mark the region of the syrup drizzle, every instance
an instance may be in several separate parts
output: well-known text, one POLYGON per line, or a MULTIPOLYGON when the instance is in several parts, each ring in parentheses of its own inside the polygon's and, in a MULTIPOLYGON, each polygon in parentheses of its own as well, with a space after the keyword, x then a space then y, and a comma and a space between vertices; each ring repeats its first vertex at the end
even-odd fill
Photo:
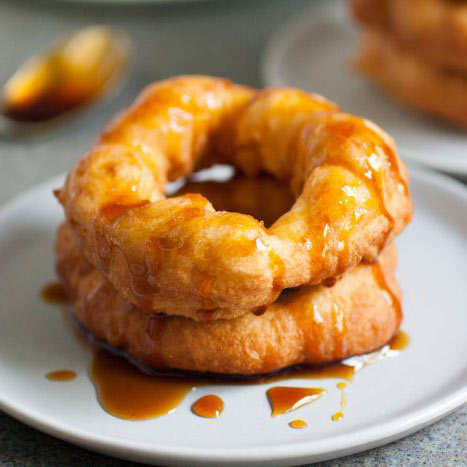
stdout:
MULTIPOLYGON (((396 181, 398 189, 402 189, 407 195, 408 191, 407 181, 402 176, 395 152, 375 130, 369 122, 355 117, 353 118, 348 117, 344 120, 330 121, 324 123, 325 136, 321 144, 327 144, 331 147, 320 147, 315 150, 320 150, 327 156, 321 167, 330 166, 339 167, 351 173, 364 183, 370 193, 374 193, 377 197, 380 211, 388 221, 389 225, 383 245, 387 243, 395 225, 395 221, 386 204, 384 176, 385 169, 389 170, 396 181), (364 163, 360 160, 345 160, 342 156, 341 146, 350 139, 361 140, 360 149, 365 152, 364 163)), ((336 274, 341 275, 348 266, 350 255, 349 238, 352 231, 352 227, 340 233, 338 263, 336 274)), ((321 226, 324 233, 321 244, 323 268, 328 252, 328 242, 325 235, 334 227, 326 222, 321 226)))
POLYGON ((383 271, 379 262, 373 264, 371 269, 373 276, 379 287, 390 301, 396 312, 399 321, 402 320, 402 307, 399 298, 395 294, 390 287, 387 282, 383 271))

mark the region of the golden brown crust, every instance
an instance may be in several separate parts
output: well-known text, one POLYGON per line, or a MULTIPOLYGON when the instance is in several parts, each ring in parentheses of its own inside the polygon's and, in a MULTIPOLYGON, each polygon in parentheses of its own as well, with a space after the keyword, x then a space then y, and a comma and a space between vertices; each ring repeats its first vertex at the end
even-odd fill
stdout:
POLYGON ((318 284, 330 277, 338 276, 364 259, 375 259, 385 244, 401 231, 410 219, 412 208, 407 186, 407 171, 395 153, 394 142, 383 131, 365 120, 337 112, 335 105, 317 96, 292 89, 272 89, 258 92, 219 79, 204 77, 179 77, 152 85, 145 90, 134 106, 113 122, 70 174, 59 198, 65 209, 67 220, 86 258, 130 301, 148 313, 159 311, 202 320, 207 309, 214 318, 232 318, 273 302, 283 289, 306 284, 318 284), (195 165, 202 165, 206 153, 217 154, 217 160, 226 160, 248 173, 265 171, 289 184, 298 198, 292 208, 267 230, 259 220, 243 214, 216 211, 202 195, 187 195, 165 200, 164 187, 166 181, 189 173, 195 165))
POLYGON ((364 34, 360 54, 357 60, 357 65, 359 69, 373 80, 376 84, 396 97, 403 103, 437 117, 445 119, 457 125, 467 128, 467 75, 446 71, 431 65, 408 50, 401 47, 389 37, 372 30, 367 30, 364 34))
POLYGON ((61 279, 72 296, 75 317, 94 335, 116 347, 126 350, 130 355, 153 368, 249 375, 271 372, 295 364, 321 364, 372 351, 387 343, 396 332, 401 320, 399 304, 400 292, 395 280, 396 254, 393 244, 386 248, 379 259, 379 265, 362 264, 349 271, 332 287, 303 287, 268 307, 262 316, 249 313, 231 320, 220 320, 202 323, 183 317, 152 315, 143 312, 125 300, 79 252, 67 226, 63 224, 59 230, 56 246, 57 270, 61 279))
POLYGON ((386 36, 390 35, 402 45, 411 49, 414 53, 440 67, 460 71, 467 72, 467 3, 463 1, 445 0, 351 0, 350 4, 356 18, 367 28, 376 29, 386 36))

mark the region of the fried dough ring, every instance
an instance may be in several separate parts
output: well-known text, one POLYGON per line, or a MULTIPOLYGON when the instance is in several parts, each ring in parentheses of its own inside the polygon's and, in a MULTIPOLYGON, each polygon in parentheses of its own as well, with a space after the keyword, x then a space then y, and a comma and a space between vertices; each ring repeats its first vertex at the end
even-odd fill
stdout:
POLYGON ((436 65, 454 70, 467 72, 467 6, 465 2, 442 0, 351 0, 351 7, 355 16, 365 27, 377 30, 387 36, 389 34, 402 45, 411 48, 413 52, 436 65))
POLYGON ((176 78, 150 85, 131 108, 113 122, 71 172, 58 196, 65 209, 67 219, 85 255, 127 300, 139 306, 142 311, 182 315, 196 320, 232 318, 273 302, 283 289, 308 284, 318 284, 329 278, 340 275, 363 259, 374 260, 384 245, 402 230, 411 217, 411 204, 407 186, 407 171, 396 155, 392 139, 369 121, 337 112, 335 105, 317 96, 290 89, 273 89, 257 92, 221 79, 194 76, 176 78), (267 229, 258 220, 243 214, 215 211, 207 198, 190 194, 165 200, 164 189, 166 181, 189 174, 194 167, 209 164, 214 161, 228 161, 248 174, 264 171, 289 184, 297 198, 291 209, 267 229))
POLYGON ((389 341, 399 328, 401 317, 399 302, 400 291, 395 281, 396 252, 393 243, 384 249, 377 264, 361 264, 347 272, 333 287, 320 286, 303 287, 292 292, 290 296, 268 306, 266 311, 261 317, 251 313, 229 320, 218 320, 202 323, 189 318, 145 313, 124 299, 100 273, 83 258, 65 223, 59 230, 56 246, 57 270, 72 298, 74 317, 96 337, 106 341, 113 346, 124 350, 132 357, 153 368, 240 375, 255 375, 267 373, 297 364, 320 365, 378 349, 389 341))
POLYGON ((412 107, 449 121, 457 125, 467 128, 467 76, 440 69, 421 59, 388 37, 373 30, 368 30, 363 34, 362 47, 357 62, 358 68, 384 90, 392 94, 402 102, 412 107))

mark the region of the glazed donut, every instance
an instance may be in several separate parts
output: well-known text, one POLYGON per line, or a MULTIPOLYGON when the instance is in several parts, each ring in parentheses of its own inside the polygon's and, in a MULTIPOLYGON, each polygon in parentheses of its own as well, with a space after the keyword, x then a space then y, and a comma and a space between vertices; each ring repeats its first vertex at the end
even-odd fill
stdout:
POLYGON ((467 3, 463 1, 443 0, 350 0, 351 7, 355 16, 365 27, 377 30, 386 36, 389 34, 403 46, 410 48, 423 58, 443 68, 467 72, 467 3))
POLYGON ((156 370, 176 370, 235 375, 256 375, 273 372, 294 365, 320 365, 376 350, 386 344, 396 333, 401 322, 400 292, 394 278, 396 255, 394 244, 387 246, 376 264, 361 264, 349 271, 332 287, 320 286, 299 288, 266 308, 266 312, 260 316, 250 313, 231 320, 218 320, 202 323, 189 318, 145 313, 124 299, 100 273, 84 259, 71 235, 68 227, 64 223, 59 230, 56 246, 57 270, 73 301, 73 316, 94 336, 125 352, 128 356, 156 370))
POLYGON ((389 37, 372 30, 367 30, 363 36, 362 45, 357 62, 357 67, 376 84, 396 97, 402 102, 412 107, 449 121, 457 125, 467 128, 467 76, 440 69, 423 60, 398 44, 389 37))
POLYGON ((374 260, 383 248, 410 220, 412 210, 405 168, 395 153, 393 140, 380 129, 366 120, 338 112, 335 105, 318 96, 291 89, 274 88, 263 91, 255 91, 218 78, 185 76, 153 84, 147 88, 133 106, 113 122, 71 172, 58 197, 64 207, 67 221, 87 260, 97 268, 126 299, 148 313, 161 312, 203 320, 233 318, 273 302, 285 288, 317 284, 340 275, 363 260, 374 260), (245 214, 216 211, 205 197, 193 193, 167 199, 164 190, 167 181, 188 175, 195 168, 215 162, 229 162, 251 176, 263 171, 288 184, 295 197, 295 204, 268 229, 259 221, 245 214))

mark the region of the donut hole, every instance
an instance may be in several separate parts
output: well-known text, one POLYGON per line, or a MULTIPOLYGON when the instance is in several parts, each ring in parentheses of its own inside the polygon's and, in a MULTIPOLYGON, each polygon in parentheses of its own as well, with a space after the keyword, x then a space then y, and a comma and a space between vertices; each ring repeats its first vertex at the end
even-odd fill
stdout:
POLYGON ((294 198, 289 188, 271 176, 264 174, 254 177, 249 177, 237 171, 232 165, 215 165, 211 167, 195 172, 186 178, 182 178, 168 184, 166 191, 168 198, 190 193, 197 193, 206 197, 217 211, 227 211, 249 215, 264 223, 266 227, 271 226, 276 220, 290 209, 294 202, 294 198))

